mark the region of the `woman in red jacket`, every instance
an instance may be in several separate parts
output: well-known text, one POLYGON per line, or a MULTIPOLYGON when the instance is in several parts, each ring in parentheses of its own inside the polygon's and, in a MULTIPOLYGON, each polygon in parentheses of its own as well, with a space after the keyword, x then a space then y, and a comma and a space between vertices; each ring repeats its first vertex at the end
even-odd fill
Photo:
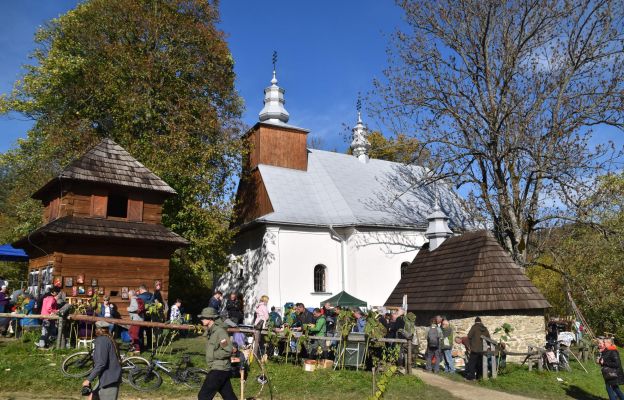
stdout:
POLYGON ((610 400, 624 400, 624 394, 619 387, 620 384, 624 384, 624 375, 618 350, 614 344, 612 338, 600 338, 598 344, 600 352, 600 356, 598 360, 605 383, 607 392, 610 400))

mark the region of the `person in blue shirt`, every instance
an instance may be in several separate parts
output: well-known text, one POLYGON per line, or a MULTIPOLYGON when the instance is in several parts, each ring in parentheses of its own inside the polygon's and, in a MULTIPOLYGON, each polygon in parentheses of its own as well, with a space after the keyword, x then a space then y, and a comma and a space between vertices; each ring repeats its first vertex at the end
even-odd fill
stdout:
MULTIPOLYGON (((36 306, 36 302, 32 295, 28 294, 24 294, 24 300, 23 313, 27 315, 32 314, 36 306)), ((20 326, 35 326, 39 324, 37 319, 28 318, 20 319, 20 326)))
POLYGON ((362 313, 359 309, 354 309, 353 314, 356 320, 356 323, 353 329, 353 332, 361 333, 365 333, 366 319, 362 313))

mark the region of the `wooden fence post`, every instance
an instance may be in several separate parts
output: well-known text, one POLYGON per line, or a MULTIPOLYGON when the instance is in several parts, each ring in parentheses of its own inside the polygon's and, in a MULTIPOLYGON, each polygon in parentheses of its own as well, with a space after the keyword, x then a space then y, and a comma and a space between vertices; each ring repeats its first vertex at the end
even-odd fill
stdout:
POLYGON ((410 340, 408 340, 407 345, 407 359, 406 372, 408 375, 411 374, 412 370, 412 341, 410 340))
POLYGON ((497 377, 497 353, 496 351, 489 357, 491 357, 492 363, 492 379, 496 379, 497 377))
POLYGON ((488 368, 487 357, 488 351, 487 349, 489 348, 487 343, 485 339, 482 339, 483 350, 482 363, 482 379, 484 380, 488 380, 488 368))
POLYGON ((57 328, 56 348, 58 349, 62 348, 63 340, 62 340, 64 324, 64 319, 66 319, 62 317, 58 319, 57 328))

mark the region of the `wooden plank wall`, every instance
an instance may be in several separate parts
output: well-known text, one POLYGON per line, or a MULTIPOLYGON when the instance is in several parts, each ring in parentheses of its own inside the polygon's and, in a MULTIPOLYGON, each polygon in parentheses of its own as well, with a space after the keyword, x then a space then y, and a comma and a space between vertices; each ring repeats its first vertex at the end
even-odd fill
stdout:
POLYGON ((258 164, 263 164, 307 171, 307 132, 288 128, 259 125, 257 129, 248 135, 248 145, 250 148, 249 161, 246 169, 250 171, 257 167, 258 164))
MULTIPOLYGON (((46 223, 58 218, 68 216, 72 216, 84 218, 94 217, 99 218, 106 218, 106 213, 108 190, 105 188, 95 187, 85 184, 74 183, 68 186, 67 191, 63 193, 60 202, 58 197, 52 199, 46 203, 43 214, 43 218, 46 223)), ((162 205, 164 198, 160 195, 153 193, 126 191, 129 198, 128 211, 128 221, 132 221, 143 222, 153 224, 160 224, 162 220, 162 205)))
MULTIPOLYGON (((98 287, 104 287, 104 294, 111 296, 111 301, 116 304, 122 316, 128 316, 127 309, 129 301, 121 298, 122 287, 137 289, 141 284, 145 284, 150 292, 154 291, 155 280, 160 280, 162 287, 161 292, 164 299, 168 300, 169 270, 169 260, 170 252, 159 254, 158 250, 139 247, 131 248, 126 246, 94 245, 82 252, 78 246, 69 246, 61 253, 56 254, 54 277, 61 277, 64 285, 64 277, 73 277, 74 286, 84 286, 86 291, 91 285, 92 279, 97 279, 98 287), (76 277, 80 274, 84 275, 84 284, 77 284, 76 277), (110 295, 117 290, 117 296, 110 295)), ((72 295, 72 288, 62 287, 68 297, 72 295)), ((78 297, 88 298, 86 294, 78 297)))
POLYGON ((259 171, 260 170, 256 169, 240 182, 237 194, 236 214, 237 218, 236 224, 238 225, 252 221, 262 216, 270 213, 274 211, 267 191, 259 171))

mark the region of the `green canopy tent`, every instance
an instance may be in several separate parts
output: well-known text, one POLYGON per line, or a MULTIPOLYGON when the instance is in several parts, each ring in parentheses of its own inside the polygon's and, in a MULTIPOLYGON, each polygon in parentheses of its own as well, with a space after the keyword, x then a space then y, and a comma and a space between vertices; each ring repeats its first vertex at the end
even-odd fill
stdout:
POLYGON ((342 290, 341 292, 334 296, 328 299, 321 302, 320 304, 321 308, 325 303, 330 302, 333 306, 350 307, 367 307, 367 302, 356 298, 342 290))

